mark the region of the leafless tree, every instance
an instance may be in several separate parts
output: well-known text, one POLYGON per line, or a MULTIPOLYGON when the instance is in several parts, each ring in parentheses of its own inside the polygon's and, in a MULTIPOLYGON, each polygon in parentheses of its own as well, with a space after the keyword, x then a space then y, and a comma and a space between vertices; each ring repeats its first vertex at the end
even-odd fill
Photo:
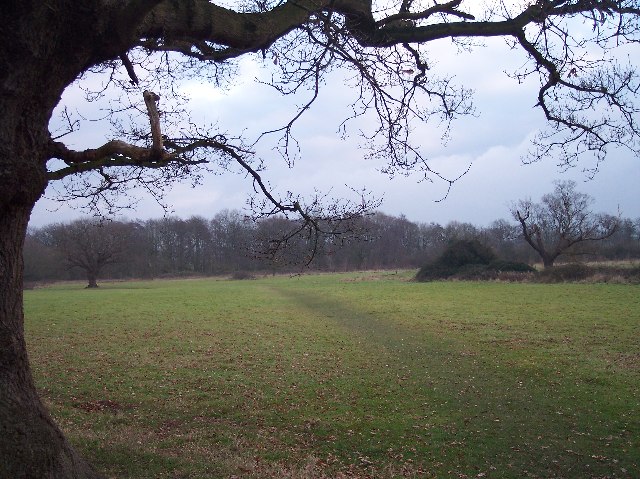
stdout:
MULTIPOLYGON (((468 49, 479 38, 502 37, 523 54, 523 69, 513 73, 518 80, 536 78, 540 85, 535 102, 549 121, 549 130, 539 135, 531 158, 554 154, 570 165, 584 154, 593 153, 601 161, 611 145, 640 151, 637 118, 638 77, 633 64, 612 53, 616 51, 637 55, 640 9, 638 0, 553 0, 492 2, 490 8, 479 2, 411 0, 375 4, 366 0, 316 0, 236 2, 225 6, 205 0, 92 0, 88 2, 8 0, 0 12, 0 296, 0 477, 100 477, 71 448, 39 399, 31 375, 24 338, 22 295, 23 271, 22 252, 30 212, 49 184, 61 184, 69 196, 86 198, 92 206, 113 209, 133 185, 143 187, 160 200, 163 190, 175 181, 188 178, 196 184, 201 173, 238 168, 246 173, 265 202, 260 214, 296 215, 310 236, 344 232, 343 221, 370 211, 367 195, 339 208, 292 194, 276 195, 261 172, 266 163, 253 153, 253 142, 219 128, 193 124, 174 86, 181 77, 195 77, 222 84, 234 77, 234 59, 250 55, 271 60, 278 69, 271 84, 285 95, 308 91, 308 98, 285 125, 276 125, 266 138, 279 138, 277 148, 288 162, 296 158, 294 123, 315 101, 329 71, 338 68, 349 71, 358 98, 352 106, 353 118, 372 113, 378 125, 364 135, 371 155, 385 158, 389 174, 417 171, 432 179, 451 181, 432 169, 411 133, 414 122, 435 119, 446 129, 449 121, 473 111, 469 90, 457 85, 450 76, 438 76, 434 65, 438 50, 429 46, 447 38, 468 49), (64 141, 63 132, 51 132, 48 124, 64 93, 95 73, 103 73, 104 89, 87 93, 91 100, 118 89, 123 94, 110 110, 116 138, 80 152, 64 141)), ((62 109, 71 131, 79 124, 72 111, 62 109)))
POLYGON ((612 236, 619 227, 619 219, 611 215, 597 214, 592 213, 589 208, 593 200, 590 196, 575 190, 576 184, 572 181, 556 182, 554 192, 543 196, 540 203, 534 203, 530 200, 520 200, 512 209, 513 216, 520 224, 522 236, 525 240, 538 254, 542 260, 545 268, 551 268, 559 256, 572 252, 576 253, 575 248, 579 245, 589 242, 601 241, 612 236))
POLYGON ((128 243, 129 230, 128 225, 124 223, 107 221, 103 222, 86 219, 79 219, 68 224, 57 224, 47 227, 47 233, 50 237, 52 245, 60 252, 68 267, 81 269, 86 275, 88 283, 87 288, 98 288, 97 279, 105 266, 118 263, 125 259, 125 254, 128 243))

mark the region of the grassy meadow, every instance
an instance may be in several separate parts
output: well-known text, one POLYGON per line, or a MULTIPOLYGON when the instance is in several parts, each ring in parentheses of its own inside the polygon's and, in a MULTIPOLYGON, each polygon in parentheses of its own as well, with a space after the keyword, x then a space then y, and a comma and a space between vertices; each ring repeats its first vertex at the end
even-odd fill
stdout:
POLYGON ((113 478, 526 478, 640 478, 640 286, 607 284, 547 284, 483 282, 407 282, 414 272, 383 272, 272 277, 248 281, 216 279, 103 283, 98 290, 85 290, 82 284, 60 284, 25 292, 26 332, 34 373, 41 394, 70 440, 101 470, 113 478))

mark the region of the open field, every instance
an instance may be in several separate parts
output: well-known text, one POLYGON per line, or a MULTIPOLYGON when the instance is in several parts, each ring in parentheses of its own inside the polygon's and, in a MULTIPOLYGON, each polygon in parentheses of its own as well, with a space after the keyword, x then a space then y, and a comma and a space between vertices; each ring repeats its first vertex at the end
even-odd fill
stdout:
POLYGON ((83 284, 63 284, 25 292, 27 338, 37 384, 57 421, 80 450, 109 477, 128 478, 388 478, 392 477, 459 478, 640 478, 640 286, 601 284, 525 284, 465 282, 407 283, 410 274, 356 273, 270 278, 249 281, 199 280, 104 283, 99 290, 83 290, 83 284))

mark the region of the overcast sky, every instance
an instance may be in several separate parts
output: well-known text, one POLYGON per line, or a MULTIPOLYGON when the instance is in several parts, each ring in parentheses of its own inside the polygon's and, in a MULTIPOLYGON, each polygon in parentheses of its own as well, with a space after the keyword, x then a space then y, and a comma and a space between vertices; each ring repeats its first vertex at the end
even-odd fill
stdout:
MULTIPOLYGON (((382 164, 364 160, 357 128, 351 127, 348 140, 339 139, 338 125, 347 115, 351 89, 346 87, 340 74, 333 75, 322 90, 320 99, 296 126, 295 135, 301 145, 301 156, 291 170, 265 145, 260 152, 269 167, 263 175, 276 192, 291 191, 309 195, 315 190, 330 191, 333 196, 348 196, 351 188, 360 189, 364 187, 385 200, 379 210, 392 215, 403 214, 412 221, 445 223, 456 220, 485 226, 494 220, 509 217, 509 204, 516 200, 529 197, 536 200, 553 189, 554 180, 576 180, 579 190, 595 197, 593 210, 635 218, 640 217, 640 160, 623 150, 612 150, 593 180, 582 170, 593 166, 587 162, 565 172, 553 160, 527 165, 522 164, 521 159, 536 132, 544 126, 541 111, 533 107, 536 100, 535 85, 521 85, 504 74, 525 62, 522 54, 509 51, 501 40, 493 40, 469 54, 456 54, 450 42, 442 41, 435 46, 438 71, 455 74, 458 81, 475 90, 474 102, 478 116, 454 122, 450 139, 443 145, 438 122, 425 126, 417 125, 423 155, 429 158, 431 167, 452 179, 469 168, 469 172, 454 184, 446 199, 438 202, 445 195, 448 185, 443 182, 419 182, 419 177, 398 177, 391 179, 377 170, 382 164)), ((296 112, 290 100, 281 98, 266 86, 258 84, 253 79, 265 73, 259 60, 248 58, 240 62, 241 81, 224 91, 193 79, 182 87, 192 98, 191 107, 195 121, 218 122, 224 130, 252 135, 284 124, 296 112)), ((243 209, 247 198, 252 192, 251 182, 242 175, 226 174, 208 177, 196 188, 183 184, 176 185, 166 198, 174 214, 183 218, 198 214, 209 219, 223 209, 243 209)), ((36 205, 30 224, 36 227, 81 216, 86 212, 44 198, 36 205)), ((84 121, 80 131, 63 139, 74 148, 96 147, 110 137, 103 124, 84 121)), ((127 218, 160 218, 165 213, 152 199, 143 196, 135 209, 126 213, 127 218)), ((77 87, 72 85, 63 98, 63 103, 79 111, 91 111, 77 87)), ((50 188, 47 197, 55 196, 50 188)))

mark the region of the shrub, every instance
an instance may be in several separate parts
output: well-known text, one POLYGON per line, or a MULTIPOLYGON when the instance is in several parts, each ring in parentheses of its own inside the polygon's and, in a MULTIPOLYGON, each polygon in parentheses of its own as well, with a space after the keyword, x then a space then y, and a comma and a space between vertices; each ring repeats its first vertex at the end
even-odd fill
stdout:
POLYGON ((489 268, 488 265, 480 264, 469 264, 460 267, 456 273, 449 278, 463 280, 492 280, 497 278, 497 272, 489 268))
POLYGON ((436 261, 441 265, 450 268, 459 268, 471 264, 488 264, 498 259, 495 254, 489 247, 484 245, 477 240, 459 240, 451 244, 436 261))
POLYGON ((500 271, 531 271, 530 266, 520 263, 513 263, 499 260, 491 249, 476 240, 461 240, 450 244, 440 257, 433 262, 422 267, 414 278, 418 281, 427 281, 450 278, 465 279, 496 279, 500 271))
POLYGON ((529 273, 535 271, 529 264, 500 260, 490 248, 476 240, 461 240, 450 244, 440 257, 433 262, 422 267, 414 278, 418 281, 427 281, 450 278, 466 280, 482 280, 499 279, 504 272, 519 273, 529 273))
POLYGON ((458 270, 458 268, 448 268, 434 263, 423 266, 416 275, 415 279, 418 281, 430 281, 438 279, 442 279, 447 278, 454 275, 458 270))
POLYGON ((519 281, 529 277, 531 273, 536 270, 525 263, 519 263, 500 260, 496 260, 487 265, 481 264, 472 264, 463 266, 451 277, 456 279, 465 280, 496 280, 519 281))

